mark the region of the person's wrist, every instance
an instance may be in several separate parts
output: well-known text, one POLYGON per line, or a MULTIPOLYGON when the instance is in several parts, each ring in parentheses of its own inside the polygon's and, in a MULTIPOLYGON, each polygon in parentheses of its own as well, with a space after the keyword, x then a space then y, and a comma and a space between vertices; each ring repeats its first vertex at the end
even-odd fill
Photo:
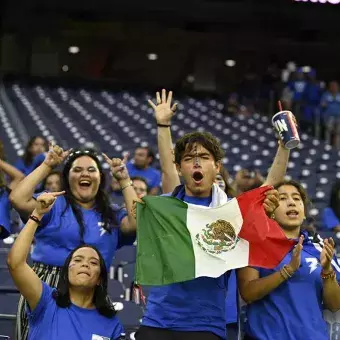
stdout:
POLYGON ((133 184, 132 183, 132 182, 130 178, 126 178, 128 179, 123 179, 119 181, 119 183, 121 190, 123 190, 127 187, 133 184))
POLYGON ((44 214, 40 212, 36 209, 34 209, 34 210, 31 215, 31 216, 35 216, 37 219, 41 220, 44 216, 44 214))
POLYGON ((55 166, 50 165, 48 162, 45 161, 41 164, 44 165, 48 170, 52 171, 53 170, 55 166))
POLYGON ((286 265, 285 266, 285 267, 290 275, 293 275, 297 270, 298 269, 294 269, 294 267, 290 264, 286 265))
POLYGON ((322 267, 322 273, 327 275, 328 274, 329 274, 333 272, 333 269, 331 265, 326 265, 328 266, 322 267))
POLYGON ((171 125, 171 121, 169 120, 157 120, 156 123, 157 121, 157 125, 169 125, 170 126, 171 125))

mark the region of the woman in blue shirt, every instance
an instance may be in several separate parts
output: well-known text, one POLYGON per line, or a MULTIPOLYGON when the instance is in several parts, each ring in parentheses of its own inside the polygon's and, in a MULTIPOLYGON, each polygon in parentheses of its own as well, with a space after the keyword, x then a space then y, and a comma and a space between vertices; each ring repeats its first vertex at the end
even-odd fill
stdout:
POLYGON ((94 246, 82 245, 73 250, 66 259, 63 267, 57 289, 54 289, 41 280, 26 262, 35 233, 45 214, 49 213, 57 199, 63 192, 43 193, 37 199, 36 207, 25 226, 20 233, 11 250, 8 257, 8 266, 15 284, 28 303, 27 313, 29 319, 30 329, 28 338, 34 340, 46 339, 55 340, 68 340, 99 339, 121 339, 124 330, 115 315, 115 310, 107 294, 107 272, 104 260, 100 253, 94 246))
POLYGON ((323 226, 327 229, 335 232, 339 232, 340 230, 340 181, 336 181, 334 185, 332 186, 330 202, 330 206, 325 208, 323 212, 323 226))
POLYGON ((286 256, 277 268, 267 269, 247 267, 238 270, 238 287, 243 300, 248 304, 246 314, 247 318, 245 328, 246 335, 245 339, 276 340, 302 340, 306 339, 329 340, 327 325, 323 317, 323 311, 324 307, 334 312, 340 309, 340 288, 338 282, 340 278, 340 267, 334 255, 334 242, 331 238, 323 240, 317 235, 311 236, 301 228, 305 218, 308 199, 305 191, 299 183, 291 181, 281 183, 277 187, 280 196, 279 205, 272 217, 277 221, 288 238, 296 240, 296 245, 286 256))
POLYGON ((25 148, 24 156, 16 161, 15 167, 27 176, 30 173, 43 162, 45 157, 43 153, 46 153, 48 149, 48 142, 44 137, 40 136, 33 136, 28 142, 25 148))
MULTIPOLYGON (((82 244, 89 244, 97 247, 104 259, 107 269, 109 267, 116 251, 120 246, 134 243, 136 226, 134 217, 130 214, 133 202, 137 197, 133 188, 125 166, 120 159, 107 160, 110 164, 112 173, 118 180, 123 192, 127 209, 120 209, 116 206, 111 204, 105 192, 105 177, 100 163, 95 153, 88 150, 76 150, 71 153, 65 152, 58 146, 51 146, 44 162, 21 182, 11 193, 10 198, 16 209, 27 219, 32 212, 36 208, 37 202, 32 196, 36 185, 44 180, 51 172, 56 167, 68 156, 63 169, 63 181, 65 196, 58 197, 53 207, 43 218, 35 237, 35 247, 32 254, 34 264, 33 269, 41 279, 54 288, 57 284, 59 279, 62 266, 72 250, 82 244)), ((27 323, 24 308, 24 299, 21 298, 18 306, 17 329, 18 339, 25 340, 27 336, 27 323)))

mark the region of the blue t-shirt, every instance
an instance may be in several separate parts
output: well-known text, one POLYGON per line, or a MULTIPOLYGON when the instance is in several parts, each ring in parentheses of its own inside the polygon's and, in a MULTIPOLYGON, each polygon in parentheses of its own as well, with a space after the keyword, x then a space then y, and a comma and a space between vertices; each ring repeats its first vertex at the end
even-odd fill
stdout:
MULTIPOLYGON (((307 236, 304 241, 303 248, 301 255, 301 264, 299 269, 290 279, 283 283, 268 295, 263 298, 248 305, 247 310, 246 334, 258 339, 265 340, 285 340, 289 339, 294 340, 303 340, 307 339, 324 340, 329 340, 329 335, 327 325, 323 317, 323 289, 322 280, 320 276, 322 270, 319 260, 321 248, 319 244, 313 243, 307 236)), ((292 250, 275 269, 269 269, 257 268, 261 278, 269 275, 281 269, 284 265, 289 263, 292 255, 292 250)), ((340 268, 336 261, 336 267, 337 279, 340 280, 340 268)))
POLYGON ((45 161, 46 153, 43 153, 36 156, 35 157, 32 162, 28 165, 25 164, 22 158, 18 159, 14 166, 19 170, 26 176, 30 174, 32 172, 45 161))
MULTIPOLYGON (((227 275, 223 275, 218 278, 201 277, 189 281, 156 287, 153 287, 150 291, 144 316, 142 321, 142 325, 152 327, 175 330, 176 331, 200 331, 211 332, 225 339, 226 335, 225 304, 227 281, 227 275)), ((188 203, 199 205, 208 206, 211 202, 211 197, 206 198, 188 197, 181 192, 176 196, 188 203)))
POLYGON ((11 210, 11 205, 9 199, 7 190, 4 188, 0 190, 0 226, 2 229, 0 233, 0 239, 4 239, 8 237, 11 232, 10 214, 11 210))
MULTIPOLYGON (((70 205, 63 215, 66 205, 65 197, 59 196, 50 212, 44 216, 35 235, 35 245, 32 256, 33 261, 40 262, 48 265, 57 266, 63 266, 66 259, 72 250, 81 244, 80 234, 79 232, 80 228, 70 205)), ((97 247, 104 259, 108 269, 110 266, 116 250, 124 245, 132 245, 135 240, 135 235, 127 236, 122 233, 119 227, 123 219, 127 214, 126 210, 114 205, 112 207, 116 212, 116 225, 112 228, 111 233, 107 232, 102 226, 102 222, 100 214, 93 209, 81 209, 85 226, 84 242, 97 247)))
POLYGON ((62 308, 58 307, 55 300, 52 295, 54 290, 42 281, 43 288, 40 300, 33 312, 27 311, 29 322, 29 340, 43 340, 47 339, 52 340, 109 340, 114 340, 119 339, 121 335, 124 331, 122 326, 116 317, 108 318, 98 313, 97 309, 87 309, 79 307, 73 304, 67 308, 62 308))
POLYGON ((340 222, 338 218, 335 214, 332 208, 328 207, 326 207, 323 212, 323 217, 322 215, 323 223, 323 227, 329 230, 333 230, 336 226, 340 226, 340 222))
POLYGON ((324 114, 327 116, 331 116, 340 117, 340 93, 339 93, 334 96, 329 92, 325 92, 321 99, 321 103, 326 103, 327 105, 325 109, 324 114))
POLYGON ((288 85, 290 89, 293 93, 293 99, 296 101, 302 100, 304 92, 307 85, 307 82, 304 80, 298 80, 296 81, 290 82, 288 85))
POLYGON ((138 169, 134 164, 130 163, 127 164, 127 169, 129 173, 130 177, 141 177, 143 178, 147 181, 149 189, 156 188, 160 187, 161 181, 161 172, 156 169, 152 167, 149 167, 145 169, 138 169))
POLYGON ((226 324, 235 323, 237 323, 238 319, 237 300, 238 295, 237 286, 236 274, 235 270, 231 270, 229 278, 228 281, 228 289, 226 298, 225 302, 226 306, 226 324))

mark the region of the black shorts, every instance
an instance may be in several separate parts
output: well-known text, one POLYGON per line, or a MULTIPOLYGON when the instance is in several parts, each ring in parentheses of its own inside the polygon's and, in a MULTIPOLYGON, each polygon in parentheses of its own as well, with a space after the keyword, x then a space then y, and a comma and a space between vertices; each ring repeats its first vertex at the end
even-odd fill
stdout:
POLYGON ((158 328, 145 326, 141 326, 135 335, 135 340, 221 340, 221 338, 215 334, 210 332, 183 331, 175 331, 167 329, 158 328))

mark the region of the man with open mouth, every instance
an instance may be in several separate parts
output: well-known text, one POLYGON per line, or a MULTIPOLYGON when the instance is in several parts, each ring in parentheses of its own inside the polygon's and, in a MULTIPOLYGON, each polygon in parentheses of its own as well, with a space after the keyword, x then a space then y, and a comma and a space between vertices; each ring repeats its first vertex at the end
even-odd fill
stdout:
MULTIPOLYGON (((225 299, 227 290, 228 273, 217 278, 202 277, 189 281, 151 288, 142 325, 136 335, 136 340, 171 340, 191 339, 196 340, 209 340, 226 339, 225 299)), ((174 155, 171 154, 172 144, 170 129, 171 118, 176 108, 176 104, 171 107, 172 93, 167 97, 164 89, 161 95, 157 92, 157 105, 150 101, 150 105, 154 108, 158 127, 158 135, 160 159, 163 173, 163 191, 172 191, 170 195, 191 204, 214 207, 219 206, 219 195, 226 199, 226 194, 214 185, 215 179, 221 168, 221 163, 224 153, 217 139, 209 133, 193 132, 185 135, 177 141, 174 151, 174 155), (184 185, 180 185, 179 175, 183 178, 184 185)), ((289 151, 280 146, 280 148, 268 177, 265 185, 272 185, 284 178, 289 155, 289 151)), ((272 190, 267 192, 267 197, 263 204, 267 214, 273 212, 278 205, 277 192, 272 190)))

